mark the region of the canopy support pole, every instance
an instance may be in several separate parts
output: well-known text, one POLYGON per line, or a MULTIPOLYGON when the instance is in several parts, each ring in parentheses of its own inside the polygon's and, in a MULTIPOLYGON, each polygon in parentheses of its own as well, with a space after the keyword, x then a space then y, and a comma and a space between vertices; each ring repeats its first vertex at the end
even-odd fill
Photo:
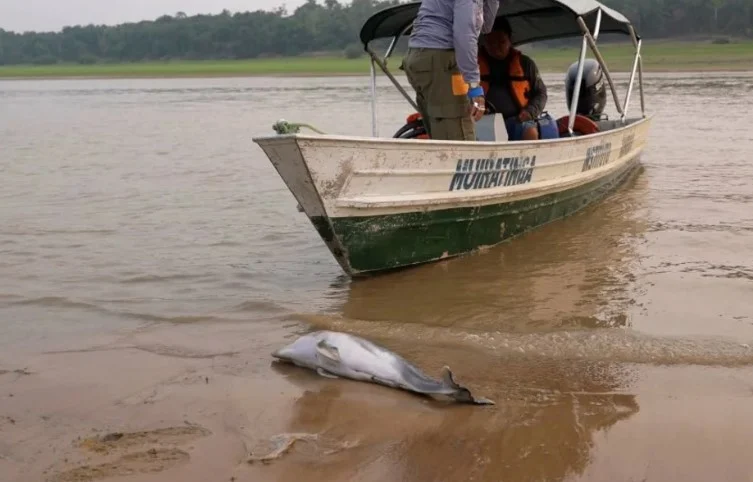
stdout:
POLYGON ((568 131, 571 138, 574 134, 573 131, 577 106, 579 102, 579 97, 582 81, 587 43, 584 35, 581 47, 579 58, 578 69, 575 84, 573 88, 573 96, 571 102, 568 123, 568 131))
MULTIPOLYGON (((568 134, 573 137, 573 131, 579 98, 583 75, 586 49, 588 43, 587 36, 591 34, 580 15, 577 20, 584 34, 579 57, 578 70, 575 83, 568 121, 568 134)), ((600 31, 602 16, 601 8, 597 12, 594 33, 594 38, 598 38, 600 31)), ((605 72, 606 68, 603 65, 605 72)))
POLYGON ((392 54, 399 40, 405 33, 409 29, 412 27, 412 22, 411 22, 398 33, 392 40, 385 53, 384 60, 386 66, 387 60, 392 54))
POLYGON ((593 35, 594 41, 597 40, 600 33, 600 29, 602 18, 602 10, 599 8, 597 12, 597 16, 594 28, 594 32, 593 35))
POLYGON ((639 89, 642 115, 645 119, 646 116, 645 109, 645 104, 643 84, 642 65, 642 54, 639 58, 638 68, 639 84, 639 89))
POLYGON ((646 116, 645 107, 645 101, 643 85, 642 64, 642 56, 641 51, 642 39, 638 38, 632 25, 629 25, 630 35, 634 45, 636 49, 638 72, 639 90, 640 94, 641 110, 642 115, 645 119, 646 116))
POLYGON ((370 63, 371 90, 371 99, 372 121, 372 133, 373 137, 378 137, 377 109, 376 102, 377 93, 376 90, 376 76, 375 63, 373 58, 370 63))
POLYGON ((623 124, 625 123, 629 104, 631 97, 635 81, 636 72, 638 67, 641 56, 640 49, 641 51, 641 40, 638 40, 636 47, 636 51, 629 82, 626 97, 624 101, 623 107, 623 111, 621 117, 621 121, 623 124))
MULTIPOLYGON (((618 113, 622 114, 622 109, 616 89, 615 85, 607 66, 595 42, 594 38, 589 30, 582 17, 578 16, 577 21, 591 50, 602 68, 605 76, 609 84, 618 113)), ((601 10, 599 10, 596 25, 600 25, 601 10)), ((598 30, 595 34, 598 35, 598 30)))
POLYGON ((413 107, 416 111, 420 110, 414 100, 410 97, 390 71, 387 66, 387 59, 391 56, 395 49, 400 38, 412 25, 411 23, 401 30, 391 41, 385 53, 384 58, 380 58, 369 46, 365 46, 365 50, 370 58, 371 92, 372 124, 372 133, 374 137, 378 137, 376 97, 376 74, 375 65, 377 65, 397 89, 413 107))
POLYGON ((414 108, 417 111, 419 111, 418 107, 414 100, 409 96, 403 87, 402 87, 389 70, 386 65, 373 51, 369 46, 365 49, 371 58, 373 63, 380 67, 380 68, 390 80, 393 84, 398 90, 414 108))

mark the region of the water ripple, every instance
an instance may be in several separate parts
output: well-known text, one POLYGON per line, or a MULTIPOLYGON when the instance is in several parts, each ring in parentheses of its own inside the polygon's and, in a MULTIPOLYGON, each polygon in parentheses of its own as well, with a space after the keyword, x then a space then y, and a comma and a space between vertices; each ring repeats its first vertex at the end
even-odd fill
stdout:
POLYGON ((563 330, 555 332, 520 334, 500 332, 478 332, 411 324, 405 325, 386 322, 363 321, 323 315, 298 314, 293 317, 304 321, 316 329, 332 329, 381 340, 385 342, 419 344, 423 346, 422 353, 427 353, 426 347, 433 345, 466 345, 475 350, 481 349, 493 356, 503 358, 549 358, 559 360, 585 360, 660 365, 694 365, 735 367, 740 366, 753 366, 753 339, 748 344, 717 337, 682 337, 654 336, 630 330, 605 328, 586 330, 563 330))

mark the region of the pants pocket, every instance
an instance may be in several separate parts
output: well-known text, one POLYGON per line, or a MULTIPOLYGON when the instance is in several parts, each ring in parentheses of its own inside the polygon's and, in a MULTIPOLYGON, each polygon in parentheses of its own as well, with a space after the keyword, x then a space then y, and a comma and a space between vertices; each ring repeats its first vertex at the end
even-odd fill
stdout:
POLYGON ((469 90, 469 87, 460 73, 452 73, 451 76, 452 93, 456 96, 466 96, 469 90))
POLYGON ((475 126, 472 120, 467 116, 462 117, 442 118, 433 119, 433 129, 431 135, 432 139, 441 140, 472 141, 476 140, 475 126))

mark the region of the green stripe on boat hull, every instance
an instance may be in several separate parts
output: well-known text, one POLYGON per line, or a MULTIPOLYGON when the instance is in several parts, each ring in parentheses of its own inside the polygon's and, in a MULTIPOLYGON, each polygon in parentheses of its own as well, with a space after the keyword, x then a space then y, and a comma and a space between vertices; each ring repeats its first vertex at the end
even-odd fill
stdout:
POLYGON ((469 253, 481 248, 495 245, 542 225, 569 215, 607 195, 626 181, 638 166, 638 155, 620 170, 592 182, 567 190, 530 199, 476 207, 453 208, 444 210, 379 216, 336 218, 331 219, 331 225, 324 219, 311 219, 321 236, 331 236, 333 232, 343 249, 334 249, 333 254, 342 265, 350 266, 349 275, 364 275, 438 260, 469 253))

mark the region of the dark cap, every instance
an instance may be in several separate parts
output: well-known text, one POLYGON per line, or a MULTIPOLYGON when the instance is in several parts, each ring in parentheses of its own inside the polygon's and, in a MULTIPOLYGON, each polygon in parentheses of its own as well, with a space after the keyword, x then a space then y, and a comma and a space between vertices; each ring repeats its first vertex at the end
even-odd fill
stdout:
POLYGON ((504 32, 511 36, 512 33, 510 24, 506 17, 498 16, 495 20, 493 27, 493 31, 499 30, 504 32))

